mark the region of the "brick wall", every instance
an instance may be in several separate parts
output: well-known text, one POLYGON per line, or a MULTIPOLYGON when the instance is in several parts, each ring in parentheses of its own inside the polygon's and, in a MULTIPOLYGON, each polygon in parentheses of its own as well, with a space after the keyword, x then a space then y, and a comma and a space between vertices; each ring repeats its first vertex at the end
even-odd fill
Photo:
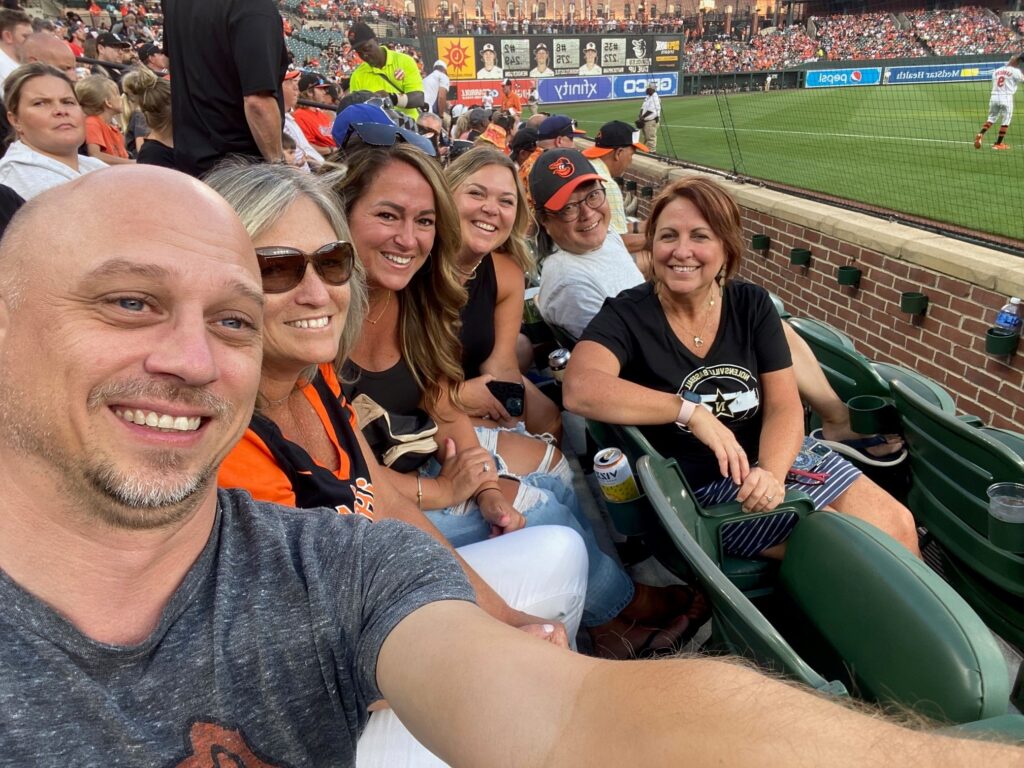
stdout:
MULTIPOLYGON (((990 425, 1024 432, 1024 342, 1009 362, 985 354, 985 330, 992 325, 997 310, 1006 302, 1007 295, 971 281, 919 265, 754 208, 742 206, 747 247, 740 273, 741 278, 761 285, 779 296, 793 315, 810 317, 829 323, 852 338, 859 352, 874 360, 904 365, 925 374, 945 387, 955 399, 959 411, 979 416, 990 425), (917 326, 899 309, 900 294, 905 291, 921 291, 929 296, 928 312, 917 326), (855 292, 835 281, 837 267, 850 264, 863 270, 859 289, 855 292), (806 247, 812 251, 812 261, 807 269, 790 265, 789 252, 791 247, 806 247), (767 234, 772 241, 766 257, 748 248, 753 234, 767 234)), ((641 185, 664 186, 665 177, 642 172, 630 174, 641 185)), ((1021 260, 1011 255, 996 254, 1013 271, 1022 269, 1021 260)), ((648 200, 642 200, 637 216, 646 216, 648 200)), ((889 225, 878 219, 879 228, 889 225)))

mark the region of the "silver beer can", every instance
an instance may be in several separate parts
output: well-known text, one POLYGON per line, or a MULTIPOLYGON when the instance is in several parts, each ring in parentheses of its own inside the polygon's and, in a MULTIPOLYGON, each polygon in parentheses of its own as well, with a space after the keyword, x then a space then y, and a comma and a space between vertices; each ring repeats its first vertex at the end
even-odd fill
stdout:
POLYGON ((548 364, 553 376, 558 382, 562 382, 565 369, 570 359, 571 355, 570 351, 564 348, 560 348, 551 352, 548 357, 548 364))

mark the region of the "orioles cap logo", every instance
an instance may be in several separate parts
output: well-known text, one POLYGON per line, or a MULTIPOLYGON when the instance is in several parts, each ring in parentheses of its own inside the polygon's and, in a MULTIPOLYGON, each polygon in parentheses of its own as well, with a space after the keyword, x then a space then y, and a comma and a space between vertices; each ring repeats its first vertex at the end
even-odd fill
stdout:
POLYGON ((575 168, 572 162, 567 158, 561 157, 548 166, 550 171, 555 175, 563 179, 571 177, 575 173, 575 168))

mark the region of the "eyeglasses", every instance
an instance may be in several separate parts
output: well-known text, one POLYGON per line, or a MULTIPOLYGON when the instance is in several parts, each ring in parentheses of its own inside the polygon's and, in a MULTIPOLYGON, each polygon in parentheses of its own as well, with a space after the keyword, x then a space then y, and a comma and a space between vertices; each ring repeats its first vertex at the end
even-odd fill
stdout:
POLYGON ((268 247, 255 249, 260 269, 264 293, 283 293, 291 290, 300 284, 305 275, 307 264, 312 264, 317 274, 326 284, 334 286, 344 285, 351 277, 354 265, 355 253, 353 246, 348 241, 337 241, 326 244, 311 254, 289 247, 268 247))
POLYGON ((351 125, 342 145, 346 147, 354 133, 364 144, 375 147, 390 147, 400 140, 412 144, 430 156, 436 157, 436 150, 433 144, 426 138, 413 131, 392 125, 386 125, 378 123, 357 123, 351 125))
POLYGON ((579 218, 582 204, 586 204, 589 209, 598 209, 604 204, 606 197, 606 192, 603 186, 598 186, 589 193, 580 201, 573 203, 569 203, 559 210, 555 212, 546 212, 551 215, 556 216, 563 222, 573 222, 579 218))

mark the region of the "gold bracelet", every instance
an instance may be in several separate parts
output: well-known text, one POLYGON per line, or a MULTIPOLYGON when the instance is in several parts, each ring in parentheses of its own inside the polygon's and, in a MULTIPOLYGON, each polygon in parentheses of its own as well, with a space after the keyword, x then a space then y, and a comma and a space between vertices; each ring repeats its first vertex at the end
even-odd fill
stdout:
POLYGON ((421 476, 417 475, 417 503, 418 509, 422 511, 423 507, 422 503, 423 497, 421 478, 421 476))

